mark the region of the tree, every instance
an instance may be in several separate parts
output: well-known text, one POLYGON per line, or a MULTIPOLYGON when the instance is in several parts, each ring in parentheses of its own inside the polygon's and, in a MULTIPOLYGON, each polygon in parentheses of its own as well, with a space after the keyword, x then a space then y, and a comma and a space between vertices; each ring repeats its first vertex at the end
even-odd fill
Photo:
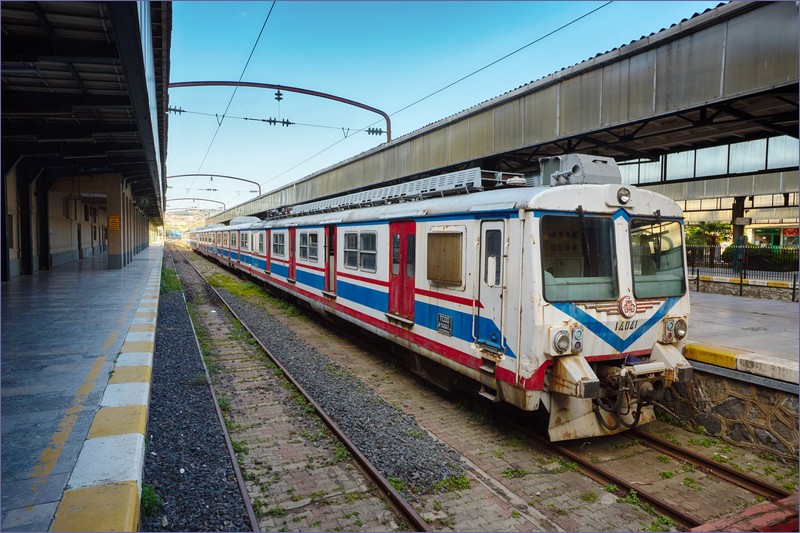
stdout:
POLYGON ((698 224, 686 226, 686 245, 703 245, 716 246, 732 237, 732 229, 730 224, 719 222, 702 222, 698 224))

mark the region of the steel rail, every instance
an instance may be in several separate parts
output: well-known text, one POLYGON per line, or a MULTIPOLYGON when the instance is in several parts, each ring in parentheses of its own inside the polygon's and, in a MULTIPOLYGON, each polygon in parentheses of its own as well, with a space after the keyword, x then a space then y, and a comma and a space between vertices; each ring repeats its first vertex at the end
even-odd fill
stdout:
POLYGON ((725 464, 713 460, 696 452, 681 447, 671 442, 638 430, 633 430, 627 437, 637 439, 644 444, 660 452, 671 456, 675 458, 706 470, 710 473, 753 493, 771 500, 783 499, 793 493, 781 487, 754 477, 739 471, 725 464))
MULTIPOLYGON (((356 446, 303 387, 289 372, 284 366, 271 352, 255 334, 251 329, 225 301, 214 286, 208 284, 223 304, 255 340, 274 364, 279 368, 286 378, 305 398, 336 437, 341 441, 356 460, 357 465, 375 482, 378 488, 397 511, 409 521, 414 531, 425 532, 433 531, 425 521, 408 503, 356 446)), ((208 283, 206 279, 193 264, 187 260, 190 266, 208 283)))
POLYGON ((639 499, 651 505, 676 522, 692 528, 705 523, 693 516, 686 514, 683 510, 660 499, 655 495, 642 488, 607 470, 600 467, 589 460, 561 445, 553 442, 525 427, 520 427, 519 423, 515 422, 506 415, 498 416, 506 423, 518 429, 545 449, 551 449, 577 463, 584 474, 602 484, 613 484, 631 491, 635 491, 639 499))
MULTIPOLYGON (((239 490, 243 499, 245 508, 251 528, 252 532, 259 532, 260 530, 258 523, 246 485, 237 461, 236 454, 233 448, 232 442, 228 433, 224 418, 220 409, 210 375, 204 359, 202 356, 202 351, 194 324, 192 320, 189 320, 194 335, 195 341, 206 378, 211 394, 216 414, 222 430, 226 446, 235 476, 239 490)), ((172 253, 177 253, 182 256, 181 252, 173 249, 172 253)), ((185 294, 182 293, 184 300, 184 305, 187 305, 185 294)), ((170 257, 174 267, 174 257, 170 257)))

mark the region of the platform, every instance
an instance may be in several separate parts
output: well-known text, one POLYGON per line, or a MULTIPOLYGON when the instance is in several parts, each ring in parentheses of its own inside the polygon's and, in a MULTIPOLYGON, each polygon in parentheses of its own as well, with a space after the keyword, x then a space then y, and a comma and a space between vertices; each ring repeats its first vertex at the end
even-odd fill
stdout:
POLYGON ((2 520, 0 528, 5 531, 92 530, 136 530, 143 455, 163 247, 154 244, 137 255, 124 269, 108 269, 106 256, 76 261, 28 276, 15 277, 2 284, 2 520))
POLYGON ((797 394, 798 374, 798 356, 800 352, 799 329, 799 303, 707 293, 690 292, 691 312, 687 341, 684 346, 684 355, 696 366, 705 369, 704 365, 727 369, 774 381, 773 387, 782 387, 781 382, 795 386, 783 389, 797 394))

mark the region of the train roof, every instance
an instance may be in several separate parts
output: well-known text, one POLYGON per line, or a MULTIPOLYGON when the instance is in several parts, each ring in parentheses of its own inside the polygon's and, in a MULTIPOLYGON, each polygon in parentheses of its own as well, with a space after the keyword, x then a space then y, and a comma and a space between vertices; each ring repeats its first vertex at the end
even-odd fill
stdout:
MULTIPOLYGON (((408 219, 428 218, 458 214, 478 216, 493 212, 501 213, 525 210, 574 212, 580 207, 588 213, 613 212, 623 208, 616 198, 620 185, 595 185, 564 187, 513 187, 438 198, 434 198, 283 218, 225 226, 215 226, 204 228, 208 230, 237 229, 242 230, 277 227, 298 226, 314 226, 330 224, 346 224, 377 220, 408 219)), ((626 186, 632 197, 625 209, 629 215, 651 215, 658 211, 665 217, 682 218, 682 212, 677 203, 655 192, 626 186)))

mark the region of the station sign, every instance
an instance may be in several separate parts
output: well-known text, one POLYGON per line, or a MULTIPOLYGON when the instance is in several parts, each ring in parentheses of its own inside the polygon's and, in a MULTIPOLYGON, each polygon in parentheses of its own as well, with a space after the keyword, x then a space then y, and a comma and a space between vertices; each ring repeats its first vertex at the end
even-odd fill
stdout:
POLYGON ((116 215, 108 215, 108 227, 109 231, 119 231, 121 224, 120 220, 120 216, 116 215))

